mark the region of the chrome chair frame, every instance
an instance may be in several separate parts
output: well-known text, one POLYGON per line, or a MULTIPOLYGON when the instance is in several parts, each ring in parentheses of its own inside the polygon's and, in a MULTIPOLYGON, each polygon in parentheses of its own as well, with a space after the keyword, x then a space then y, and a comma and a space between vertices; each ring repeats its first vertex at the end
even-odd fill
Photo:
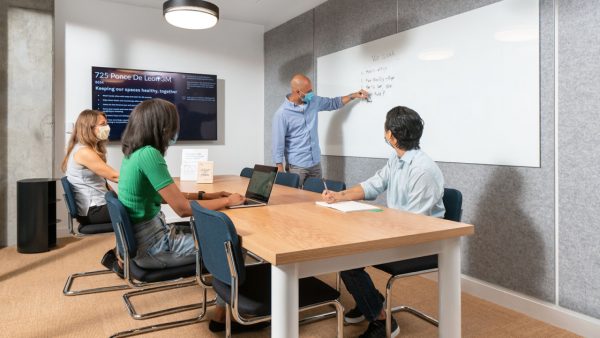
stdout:
MULTIPOLYGON (((126 337, 174 328, 184 326, 195 324, 204 321, 207 313, 207 307, 216 304, 216 299, 206 301, 207 297, 207 289, 212 287, 203 277, 207 276, 202 274, 202 262, 199 251, 196 251, 196 269, 195 282, 191 285, 199 284, 203 289, 203 297, 204 301, 201 306, 202 310, 198 316, 188 319, 164 323, 142 327, 119 332, 110 336, 112 338, 117 338, 126 337)), ((180 312, 190 310, 194 308, 190 308, 176 312, 180 312)), ((195 240, 195 235, 193 231, 192 233, 195 240)), ((191 286, 190 284, 185 286, 191 286)), ((182 306, 183 308, 188 306, 182 306)))
MULTIPOLYGON (((132 291, 124 294, 123 299, 127 308, 128 312, 133 319, 139 320, 146 319, 205 307, 206 297, 206 290, 203 291, 205 297, 203 302, 174 307, 142 314, 138 313, 131 301, 133 297, 167 290, 198 285, 194 277, 177 278, 172 280, 156 282, 147 282, 137 281, 132 278, 130 271, 130 255, 127 245, 123 245, 124 276, 130 288, 139 290, 132 291)), ((120 222, 115 223, 119 228, 118 234, 121 243, 125 243, 125 239, 123 235, 124 231, 123 226, 120 222)))
MULTIPOLYGON (((63 294, 66 296, 74 296, 81 295, 115 291, 128 289, 129 285, 117 285, 94 288, 79 290, 70 290, 75 279, 87 277, 115 273, 111 270, 107 269, 100 270, 74 273, 68 276, 67 280, 63 289, 63 294)), ((64 202, 68 213, 67 220, 68 231, 74 238, 81 238, 91 236, 91 235, 80 233, 74 230, 72 212, 68 199, 66 191, 63 195, 64 202)), ((61 177, 61 183, 63 183, 61 177)))
MULTIPOLYGON (((239 323, 243 325, 249 325, 264 322, 271 320, 271 316, 264 316, 248 318, 244 318, 239 312, 238 305, 238 277, 234 262, 233 251, 230 241, 224 243, 226 253, 231 277, 231 304, 226 304, 226 331, 225 338, 231 338, 231 316, 239 323)), ((323 306, 331 306, 335 307, 337 314, 337 338, 343 338, 343 319, 344 309, 341 303, 337 300, 317 303, 300 308, 299 311, 304 311, 323 306)), ((303 322, 304 323, 312 322, 317 319, 303 322)))
MULTIPOLYGON (((422 270, 404 274, 392 275, 388 280, 386 287, 386 306, 385 310, 386 314, 386 337, 391 338, 391 319, 393 313, 402 312, 406 312, 431 324, 439 328, 439 321, 433 317, 426 314, 412 307, 404 305, 400 305, 393 308, 391 307, 392 299, 392 288, 395 281, 401 278, 409 277, 428 273, 437 272, 439 268, 431 268, 433 269, 422 270)), ((462 214, 462 194, 457 190, 460 202, 460 208, 458 211, 457 219, 448 218, 445 214, 445 219, 456 221, 460 221, 462 214)), ((444 188, 444 195, 448 189, 449 188, 444 188)), ((448 208, 445 204, 446 209, 448 208)))
POLYGON ((386 337, 391 337, 391 319, 393 313, 402 312, 406 312, 431 324, 437 327, 439 326, 439 321, 432 317, 412 307, 404 305, 400 305, 392 308, 391 302, 392 296, 392 288, 395 281, 399 279, 427 273, 437 272, 439 270, 436 268, 416 272, 398 275, 393 276, 388 279, 386 286, 386 306, 385 310, 386 314, 386 337))

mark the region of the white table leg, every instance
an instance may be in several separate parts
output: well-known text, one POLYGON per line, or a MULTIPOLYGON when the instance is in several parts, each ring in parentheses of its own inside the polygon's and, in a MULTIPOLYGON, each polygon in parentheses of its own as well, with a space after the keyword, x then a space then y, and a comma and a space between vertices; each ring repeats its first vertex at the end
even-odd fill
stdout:
POLYGON ((271 338, 298 338, 299 332, 299 315, 298 311, 299 307, 298 282, 298 268, 296 264, 278 266, 272 265, 272 311, 271 338))
POLYGON ((461 282, 460 277, 461 273, 460 254, 460 238, 446 239, 441 243, 442 249, 438 256, 439 276, 439 337, 444 338, 448 337, 453 338, 457 338, 461 337, 461 282))

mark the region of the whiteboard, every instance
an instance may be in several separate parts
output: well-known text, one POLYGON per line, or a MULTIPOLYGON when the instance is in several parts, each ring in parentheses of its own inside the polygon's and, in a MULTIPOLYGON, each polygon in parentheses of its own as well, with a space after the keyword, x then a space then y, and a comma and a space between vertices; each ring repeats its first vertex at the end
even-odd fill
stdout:
POLYGON ((383 141, 385 114, 392 108, 399 105, 406 106, 418 112, 426 123, 420 147, 436 161, 538 167, 540 162, 539 55, 539 0, 505 0, 494 4, 321 57, 317 59, 317 94, 326 97, 345 95, 363 88, 371 93, 372 102, 355 100, 338 111, 319 113, 319 131, 322 154, 329 155, 388 158, 394 151, 383 141))

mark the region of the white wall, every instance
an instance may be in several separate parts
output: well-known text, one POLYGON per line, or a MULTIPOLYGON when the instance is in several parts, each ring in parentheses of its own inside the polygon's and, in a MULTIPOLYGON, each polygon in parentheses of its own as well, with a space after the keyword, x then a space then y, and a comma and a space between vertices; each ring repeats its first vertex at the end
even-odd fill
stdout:
MULTIPOLYGON (((263 93, 264 87, 263 26, 238 22, 222 20, 214 28, 204 31, 192 31, 176 28, 166 23, 160 9, 133 6, 98 0, 55 0, 55 46, 56 176, 62 175, 59 168, 63 155, 68 131, 82 109, 91 108, 91 66, 99 66, 195 73, 216 74, 218 79, 218 113, 219 135, 217 141, 188 141, 169 148, 166 157, 172 176, 179 176, 181 148, 209 148, 209 159, 215 161, 215 174, 238 174, 243 167, 264 162, 263 93)), ((120 144, 115 142, 108 146, 108 163, 119 170, 122 159, 120 144)))

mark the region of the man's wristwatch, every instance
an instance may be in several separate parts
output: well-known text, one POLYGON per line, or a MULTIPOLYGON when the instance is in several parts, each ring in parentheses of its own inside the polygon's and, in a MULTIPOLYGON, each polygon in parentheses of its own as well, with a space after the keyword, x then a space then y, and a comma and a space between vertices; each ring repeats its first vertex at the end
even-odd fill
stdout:
POLYGON ((205 192, 203 191, 198 191, 197 194, 197 200, 203 200, 203 196, 205 192))
POLYGON ((352 96, 354 93, 352 93, 348 95, 349 99, 352 100, 355 98, 352 96))

